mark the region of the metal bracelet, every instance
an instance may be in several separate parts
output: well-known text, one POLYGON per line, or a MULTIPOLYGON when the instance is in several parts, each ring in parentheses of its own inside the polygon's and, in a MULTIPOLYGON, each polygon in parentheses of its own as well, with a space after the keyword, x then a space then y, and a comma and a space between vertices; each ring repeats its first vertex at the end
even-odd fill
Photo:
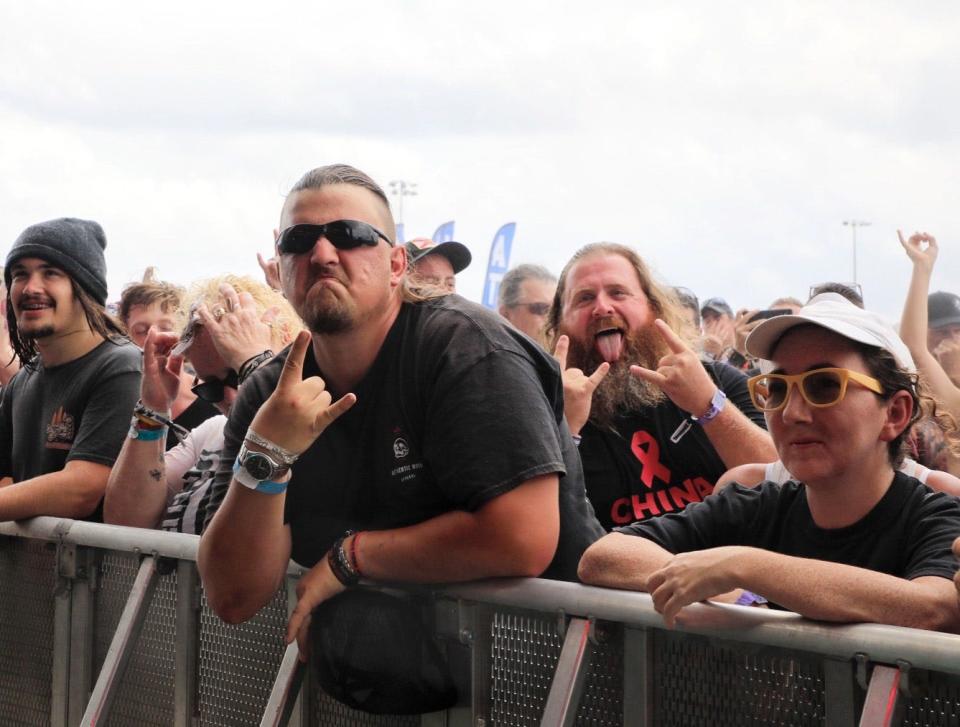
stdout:
POLYGON ((265 449, 270 453, 275 455, 282 460, 281 464, 291 465, 297 460, 300 455, 284 448, 264 438, 251 428, 248 428, 245 438, 254 444, 265 449))

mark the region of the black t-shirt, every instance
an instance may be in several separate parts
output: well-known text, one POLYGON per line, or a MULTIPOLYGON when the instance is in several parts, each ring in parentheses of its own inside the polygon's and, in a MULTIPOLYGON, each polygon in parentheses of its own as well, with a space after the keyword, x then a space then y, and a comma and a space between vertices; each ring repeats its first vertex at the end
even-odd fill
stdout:
POLYGON ((643 536, 674 554, 730 545, 751 546, 787 555, 835 562, 877 571, 910 580, 923 576, 953 577, 958 566, 951 552, 951 544, 960 534, 960 499, 932 490, 915 479, 897 471, 890 487, 874 508, 856 523, 843 528, 823 529, 816 525, 809 510, 805 486, 793 480, 780 485, 768 482, 752 489, 735 484, 700 503, 692 504, 681 513, 670 514, 617 529, 622 533, 643 536))
MULTIPOLYGON (((574 580, 581 552, 603 533, 585 496, 579 459, 563 418, 562 385, 558 365, 534 343, 487 310, 453 295, 417 304, 404 304, 369 372, 354 390, 358 403, 328 428, 294 465, 285 505, 285 519, 291 527, 294 561, 311 567, 346 529, 387 529, 410 525, 453 510, 474 511, 492 499, 539 475, 560 473, 560 540, 554 559, 543 577, 574 580)), ((221 468, 215 480, 207 521, 219 505, 232 477, 232 464, 255 411, 276 386, 287 351, 262 366, 243 386, 227 423, 221 468)), ((303 376, 321 375, 310 349, 303 376)))
MULTIPOLYGON (((214 405, 198 397, 172 421, 190 431, 191 431, 210 418, 220 415, 221 413, 214 405)), ((171 428, 168 432, 166 447, 166 451, 169 451, 178 445, 179 441, 171 428)))
MULTIPOLYGON (((125 340, 105 341, 83 356, 55 367, 45 367, 40 359, 18 371, 5 389, 0 406, 0 476, 11 476, 14 482, 21 482, 43 474, 61 471, 70 460, 82 460, 113 466, 130 426, 131 414, 139 396, 141 373, 141 353, 137 347, 125 340)), ((102 520, 102 503, 87 520, 102 520)))
MULTIPOLYGON (((681 510, 691 502, 698 502, 711 493, 718 478, 728 469, 714 449, 701 425, 695 424, 674 444, 670 437, 684 421, 689 422, 689 415, 667 399, 655 407, 648 407, 632 415, 617 418, 612 429, 602 429, 589 422, 581 432, 582 439, 579 449, 586 481, 587 492, 602 525, 607 529, 681 510)), ((754 423, 765 428, 764 416, 752 405, 744 374, 723 363, 704 362, 705 368, 730 401, 754 423)))

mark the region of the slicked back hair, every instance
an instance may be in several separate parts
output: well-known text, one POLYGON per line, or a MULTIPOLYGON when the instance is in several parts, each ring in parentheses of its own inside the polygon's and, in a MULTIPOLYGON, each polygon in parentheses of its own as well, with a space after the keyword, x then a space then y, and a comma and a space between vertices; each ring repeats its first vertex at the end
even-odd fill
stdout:
POLYGON ((511 307, 515 306, 519 301, 523 282, 529 279, 539 280, 551 284, 557 284, 557 278, 549 270, 542 266, 533 264, 521 264, 508 271, 504 276, 499 286, 498 297, 500 306, 511 307))
POLYGON ((619 255, 627 260, 635 271, 655 317, 663 320, 682 339, 689 344, 693 342, 696 335, 683 311, 683 307, 672 288, 656 281, 647 265, 635 250, 625 245, 611 242, 597 242, 585 246, 576 252, 561 272, 554 298, 545 328, 547 339, 553 344, 558 334, 563 308, 563 302, 569 272, 575 264, 588 257, 597 256, 619 255))
POLYGON ((302 191, 320 189, 327 186, 340 185, 350 185, 360 187, 373 193, 383 204, 386 213, 385 218, 388 229, 382 230, 392 241, 396 242, 396 230, 388 198, 383 190, 373 179, 363 172, 347 164, 332 164, 313 169, 305 173, 293 186, 289 191, 288 196, 302 191))

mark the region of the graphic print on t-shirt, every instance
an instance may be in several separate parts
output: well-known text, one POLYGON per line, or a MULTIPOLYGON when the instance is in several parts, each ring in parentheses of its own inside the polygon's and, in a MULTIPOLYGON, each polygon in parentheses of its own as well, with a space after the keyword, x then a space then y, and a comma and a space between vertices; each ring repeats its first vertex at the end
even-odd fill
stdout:
POLYGON ((610 508, 610 519, 614 525, 622 525, 667 513, 683 510, 688 503, 700 501, 712 492, 713 484, 701 475, 687 476, 671 487, 674 476, 672 471, 661 459, 660 444, 652 434, 644 429, 633 433, 629 450, 639 463, 639 482, 632 495, 615 499, 610 508))
POLYGON ((423 467, 422 461, 410 461, 418 458, 417 454, 412 452, 409 437, 405 436, 401 427, 395 426, 392 431, 392 449, 394 464, 390 472, 392 480, 398 484, 403 484, 415 479, 423 467))
POLYGON ((46 447, 52 449, 63 449, 68 450, 72 447, 75 437, 75 421, 72 415, 64 411, 64 409, 61 405, 54 413, 46 429, 46 447))

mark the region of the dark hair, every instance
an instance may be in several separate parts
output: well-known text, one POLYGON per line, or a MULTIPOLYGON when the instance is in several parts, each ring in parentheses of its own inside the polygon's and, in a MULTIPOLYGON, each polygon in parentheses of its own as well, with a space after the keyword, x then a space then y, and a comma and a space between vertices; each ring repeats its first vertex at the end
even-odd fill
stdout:
POLYGON ((567 278, 570 270, 577 262, 591 255, 618 255, 626 259, 634 269, 643 290, 656 317, 661 319, 684 340, 690 340, 694 334, 682 310, 682 306, 672 288, 662 285, 655 280, 650 270, 636 251, 625 245, 609 242, 598 242, 586 245, 576 252, 561 272, 555 295, 544 330, 548 340, 554 339, 557 334, 561 318, 567 278))
POLYGON ((387 196, 381 187, 369 176, 363 172, 349 165, 343 164, 332 164, 312 169, 305 173, 293 186, 288 193, 288 197, 300 191, 320 189, 326 186, 342 184, 361 187, 373 193, 383 204, 386 213, 384 221, 387 228, 383 232, 392 240, 396 240, 396 231, 387 196))
POLYGON ((521 264, 508 271, 504 276, 500 284, 498 294, 499 304, 508 307, 516 306, 519 301, 521 286, 524 281, 530 279, 540 280, 554 285, 558 280, 549 270, 542 266, 533 264, 521 264))
MULTIPOLYGON (((78 284, 76 280, 70 278, 73 295, 82 307, 90 329, 109 341, 127 340, 124 326, 78 284)), ((9 290, 8 289, 6 314, 11 346, 22 365, 28 368, 35 368, 38 350, 34 339, 29 338, 25 339, 20 336, 9 290)))
POLYGON ((863 298, 856 288, 844 283, 834 282, 827 282, 811 287, 810 294, 808 299, 820 294, 830 292, 839 294, 861 309, 865 308, 863 298))
POLYGON ((886 400, 892 397, 897 391, 903 390, 909 393, 913 403, 913 407, 909 423, 899 435, 888 443, 888 452, 891 465, 896 469, 901 465, 907 450, 907 440, 914 425, 924 416, 928 416, 943 430, 949 449, 955 453, 960 452, 960 441, 957 434, 957 425, 952 415, 944 411, 940 411, 924 379, 918 374, 902 368, 890 352, 878 347, 851 341, 852 345, 861 355, 871 375, 879 381, 884 392, 881 396, 886 400))

